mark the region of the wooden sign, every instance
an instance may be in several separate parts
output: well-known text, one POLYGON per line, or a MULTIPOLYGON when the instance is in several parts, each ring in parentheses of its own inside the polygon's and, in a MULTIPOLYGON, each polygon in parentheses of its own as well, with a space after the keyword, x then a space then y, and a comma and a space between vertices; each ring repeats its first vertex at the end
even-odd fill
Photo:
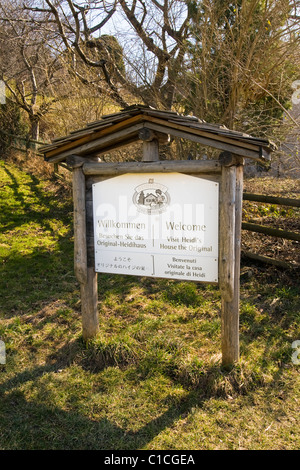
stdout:
POLYGON ((240 267, 244 156, 258 161, 270 159, 270 154, 277 147, 269 141, 227 129, 223 126, 207 123, 193 116, 183 116, 174 112, 157 110, 137 104, 112 115, 108 115, 65 138, 57 139, 43 149, 46 160, 53 163, 61 162, 73 170, 74 230, 74 262, 76 277, 80 284, 83 339, 93 339, 99 330, 98 289, 97 272, 103 272, 218 283, 221 296, 221 326, 222 366, 230 366, 239 360, 239 313, 240 267), (159 144, 166 144, 172 136, 221 150, 218 160, 160 160, 159 144), (118 162, 99 161, 100 155, 134 142, 142 142, 142 161, 118 162))
POLYGON ((96 272, 155 277, 218 283, 218 264, 219 184, 209 180, 178 173, 139 173, 137 174, 126 174, 93 184, 93 203, 95 266, 96 272))

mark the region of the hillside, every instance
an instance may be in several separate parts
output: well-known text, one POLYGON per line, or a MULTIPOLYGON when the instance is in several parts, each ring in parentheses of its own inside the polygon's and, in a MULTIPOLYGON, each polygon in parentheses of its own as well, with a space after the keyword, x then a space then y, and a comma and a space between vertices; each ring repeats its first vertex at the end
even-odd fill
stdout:
POLYGON ((300 445, 299 420, 299 365, 292 363, 293 341, 300 340, 300 291, 297 272, 243 261, 241 284, 241 362, 229 372, 222 369, 220 363, 220 296, 217 287, 183 282, 121 276, 99 275, 99 298, 100 332, 96 340, 84 345, 81 336, 79 287, 73 272, 72 203, 69 193, 54 182, 36 176, 11 163, 0 161, 0 249, 2 261, 0 271, 0 338, 6 347, 6 364, 0 365, 0 450, 27 449, 159 450, 264 449, 297 450, 300 445))

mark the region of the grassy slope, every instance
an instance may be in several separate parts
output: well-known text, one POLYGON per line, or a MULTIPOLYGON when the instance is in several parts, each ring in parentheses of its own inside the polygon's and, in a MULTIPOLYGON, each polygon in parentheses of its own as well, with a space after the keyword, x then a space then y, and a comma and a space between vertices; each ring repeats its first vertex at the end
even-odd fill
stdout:
POLYGON ((298 449, 300 444, 298 413, 300 400, 299 383, 299 366, 292 364, 292 341, 300 339, 299 322, 300 300, 296 274, 252 265, 252 277, 242 277, 241 296, 241 362, 233 371, 227 372, 220 367, 220 296, 217 288, 199 284, 141 278, 99 275, 100 335, 93 343, 84 346, 81 336, 79 289, 73 274, 72 205, 69 197, 60 195, 57 189, 10 164, 0 162, 0 251, 1 255, 0 282, 0 337, 6 344, 7 364, 0 367, 0 449, 298 449))

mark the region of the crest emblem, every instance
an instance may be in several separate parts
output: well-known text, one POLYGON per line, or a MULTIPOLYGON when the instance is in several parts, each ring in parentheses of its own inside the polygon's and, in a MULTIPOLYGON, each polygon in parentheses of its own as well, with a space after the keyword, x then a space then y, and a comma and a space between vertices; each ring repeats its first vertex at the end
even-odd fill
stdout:
POLYGON ((133 197, 133 202, 137 208, 138 212, 149 214, 158 214, 164 212, 167 208, 170 202, 170 198, 167 187, 160 183, 156 183, 153 178, 150 178, 147 183, 142 184, 136 187, 133 197))

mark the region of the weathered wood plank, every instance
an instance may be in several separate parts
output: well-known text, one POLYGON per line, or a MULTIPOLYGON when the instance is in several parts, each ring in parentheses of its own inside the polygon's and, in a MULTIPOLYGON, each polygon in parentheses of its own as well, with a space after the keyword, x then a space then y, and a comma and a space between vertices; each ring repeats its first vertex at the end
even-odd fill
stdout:
POLYGON ((73 193, 74 215, 74 267, 77 280, 81 283, 86 283, 87 279, 87 265, 86 242, 86 218, 85 195, 85 177, 80 167, 73 170, 73 193))
MULTIPOLYGON (((169 121, 165 123, 163 120, 155 118, 146 118, 153 124, 161 125, 165 127, 169 127, 175 130, 182 131, 208 138, 209 139, 214 139, 228 144, 233 143, 242 148, 247 148, 254 151, 259 151, 259 144, 248 142, 238 140, 243 137, 238 134, 228 129, 224 130, 220 127, 216 125, 211 125, 203 124, 199 123, 186 125, 169 121)), ((251 140, 251 137, 248 139, 251 140)))
POLYGON ((204 122, 189 123, 188 120, 182 121, 182 125, 177 119, 168 121, 174 124, 177 123, 185 127, 189 127, 196 130, 204 136, 211 136, 211 134, 215 134, 216 138, 226 142, 227 138, 229 143, 232 139, 240 141, 239 145, 250 149, 255 150, 259 147, 264 145, 268 145, 270 143, 265 139, 257 138, 241 132, 231 130, 221 125, 215 124, 211 124, 204 122))
POLYGON ((236 179, 236 166, 231 167, 222 167, 222 176, 220 196, 220 203, 219 226, 220 235, 219 248, 219 279, 220 289, 223 299, 230 303, 233 299, 234 287, 234 277, 235 255, 234 245, 235 235, 235 201, 236 179))
POLYGON ((81 298, 82 328, 82 333, 85 340, 92 338, 97 334, 99 326, 97 303, 98 305, 97 277, 94 268, 88 267, 87 242, 87 221, 86 200, 85 196, 86 192, 85 177, 82 171, 82 168, 78 167, 73 169, 73 189, 74 211, 74 267, 77 280, 80 284, 81 298))
POLYGON ((108 148, 112 148, 116 147, 120 145, 124 145, 123 140, 126 144, 130 140, 131 144, 133 140, 138 140, 138 131, 142 128, 142 124, 138 124, 133 126, 128 129, 126 128, 108 135, 99 137, 98 139, 92 139, 92 140, 80 145, 77 145, 75 149, 73 148, 69 150, 63 151, 57 156, 47 158, 48 163, 53 163, 58 161, 65 160, 69 156, 75 153, 78 155, 84 155, 86 154, 91 155, 91 153, 98 151, 100 152, 104 147, 107 152, 108 148))
POLYGON ((292 232, 265 226, 257 224, 243 222, 242 225, 242 229, 245 230, 272 236, 285 239, 297 241, 300 241, 300 233, 292 232))
MULTIPOLYGON (((139 128, 143 127, 142 116, 138 115, 128 119, 124 120, 106 128, 100 130, 91 135, 82 137, 78 141, 74 141, 60 147, 51 151, 46 154, 47 161, 51 162, 60 161, 64 159, 69 155, 73 153, 78 153, 78 148, 82 148, 86 144, 92 144, 96 140, 103 138, 106 136, 110 138, 110 141, 120 130, 127 130, 127 133, 129 133, 129 129, 131 130, 134 125, 141 123, 141 126, 139 128), (74 150, 76 147, 76 151, 74 150)), ((88 151, 88 147, 86 150, 88 151)))
POLYGON ((245 192, 243 194, 243 199, 248 201, 252 201, 266 203, 281 205, 295 207, 300 207, 300 199, 289 198, 273 196, 261 195, 245 192))
POLYGON ((96 175, 120 175, 126 173, 140 173, 163 172, 171 172, 196 173, 221 173, 221 163, 215 160, 207 160, 187 161, 181 160, 175 161, 167 161, 143 162, 133 162, 111 163, 84 163, 83 168, 84 174, 89 176, 96 175))
POLYGON ((82 322, 82 331, 83 337, 86 341, 95 337, 99 330, 98 306, 98 297, 97 274, 95 271, 94 267, 87 267, 87 282, 81 285, 81 300, 82 322))
POLYGON ((164 122, 164 124, 158 124, 154 122, 147 122, 147 127, 148 127, 159 132, 164 132, 176 136, 200 143, 203 145, 234 153, 234 154, 260 161, 262 158, 258 145, 257 150, 253 150, 249 149, 247 144, 237 141, 239 140, 221 138, 217 139, 214 134, 209 134, 205 137, 201 135, 199 131, 191 128, 188 129, 181 126, 184 129, 178 129, 174 127, 166 126, 164 122))
POLYGON ((281 268, 288 269, 293 268, 292 264, 285 261, 272 258, 243 250, 242 252, 242 256, 250 259, 268 264, 270 264, 281 268))
POLYGON ((240 268, 241 246, 241 232, 242 210, 243 178, 243 165, 236 166, 235 208, 234 244, 234 272, 233 295, 230 301, 226 301, 226 296, 222 296, 221 334, 222 352, 222 362, 223 366, 231 366, 239 360, 239 314, 240 292, 240 268))
POLYGON ((157 139, 154 139, 150 141, 144 141, 143 144, 143 156, 142 158, 143 162, 154 162, 159 161, 159 144, 157 139))

